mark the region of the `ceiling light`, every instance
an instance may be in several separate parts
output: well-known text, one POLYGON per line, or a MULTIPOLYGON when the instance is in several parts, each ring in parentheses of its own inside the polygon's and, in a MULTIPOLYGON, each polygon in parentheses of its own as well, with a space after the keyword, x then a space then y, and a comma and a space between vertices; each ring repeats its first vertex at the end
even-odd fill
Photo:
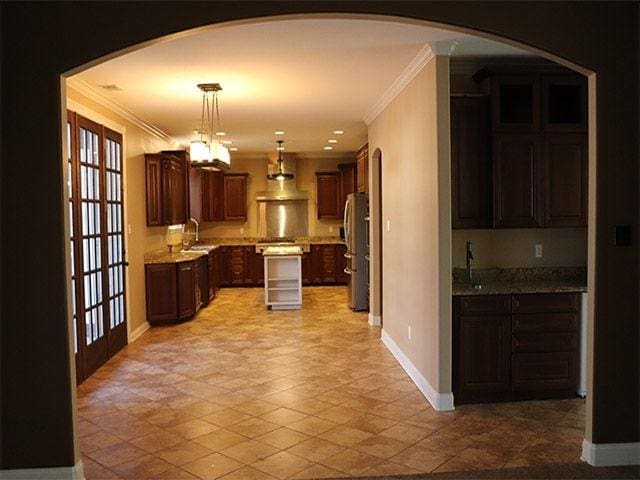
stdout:
POLYGON ((215 135, 218 136, 225 136, 226 134, 226 132, 222 131, 219 131, 215 132, 215 135))
POLYGON ((222 144, 229 145, 233 143, 232 141, 228 140, 224 140, 223 139, 222 144))
POLYGON ((238 151, 238 147, 230 147, 229 150, 232 151, 238 151))
POLYGON ((334 148, 331 146, 326 146, 325 145, 324 150, 331 150, 334 148))
POLYGON ((338 140, 334 139, 330 139, 329 138, 328 143, 334 144, 338 142, 338 140))
POLYGON ((276 180, 280 181, 293 179, 294 175, 288 172, 284 173, 283 164, 282 152, 285 148, 282 146, 283 140, 277 140, 278 145, 277 149, 278 151, 277 168, 276 172, 268 174, 267 177, 270 180, 276 180))
POLYGON ((195 167, 200 167, 228 169, 230 165, 230 159, 229 150, 221 143, 219 138, 214 138, 213 132, 216 127, 218 129, 214 135, 218 137, 226 134, 220 130, 220 122, 218 94, 223 88, 217 83, 209 83, 205 84, 198 84, 198 88, 203 92, 201 120, 201 126, 198 132, 200 139, 191 142, 190 151, 190 164, 195 167), (208 130, 209 134, 209 140, 208 145, 203 137, 208 130), (205 116, 207 121, 207 131, 205 128, 205 116))
POLYGON ((333 133, 336 135, 340 135, 344 134, 344 131, 342 130, 335 130, 333 133))
POLYGON ((284 131, 278 130, 273 133, 276 135, 284 135, 285 133, 284 131))

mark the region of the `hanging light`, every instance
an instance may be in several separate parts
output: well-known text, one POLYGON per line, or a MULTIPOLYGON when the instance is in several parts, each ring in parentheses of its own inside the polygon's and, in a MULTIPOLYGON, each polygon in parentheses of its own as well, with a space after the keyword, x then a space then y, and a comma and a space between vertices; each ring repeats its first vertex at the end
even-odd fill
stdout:
POLYGON ((198 133, 200 138, 191 142, 190 149, 190 162, 191 166, 213 169, 228 169, 230 166, 230 156, 229 151, 221 142, 220 137, 223 133, 220 124, 218 93, 223 89, 218 83, 197 84, 199 89, 203 92, 201 122, 201 127, 198 133), (209 136, 208 145, 204 138, 207 132, 209 136), (205 128, 205 117, 206 119, 206 131, 205 128))
POLYGON ((282 146, 284 140, 277 140, 278 146, 277 148, 278 152, 277 167, 277 171, 273 173, 267 175, 268 180, 278 180, 280 181, 293 179, 294 175, 291 173, 285 173, 283 168, 283 164, 282 151, 285 149, 282 146))

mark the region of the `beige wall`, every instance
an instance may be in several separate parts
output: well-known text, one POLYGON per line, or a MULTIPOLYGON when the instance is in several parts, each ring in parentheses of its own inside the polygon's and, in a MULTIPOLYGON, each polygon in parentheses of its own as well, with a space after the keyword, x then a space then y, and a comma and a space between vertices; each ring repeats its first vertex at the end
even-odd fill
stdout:
POLYGON ((146 322, 144 263, 144 252, 162 247, 165 227, 156 227, 150 228, 146 226, 145 179, 144 153, 173 148, 170 143, 150 133, 98 103, 68 86, 66 91, 69 110, 76 110, 79 114, 113 129, 121 131, 123 126, 124 159, 125 223, 130 230, 126 238, 127 257, 129 264, 127 276, 128 328, 131 333, 146 322))
MULTIPOLYGON (((439 228, 448 237, 450 230, 449 170, 448 83, 448 57, 434 57, 423 69, 369 126, 369 150, 372 154, 379 148, 382 153, 382 218, 383 222, 382 297, 382 322, 384 331, 397 345, 436 391, 447 394, 451 391, 450 370, 450 259, 447 241, 439 236, 439 228), (446 265, 444 272, 448 281, 440 282, 442 264, 446 265), (412 340, 408 339, 408 326, 412 328, 412 340), (389 232, 383 227, 387 221, 391 223, 389 232), (439 191, 439 182, 444 182, 445 190, 439 191), (436 86, 441 88, 440 102, 436 86), (445 305, 441 305, 441 298, 446 298, 445 305), (446 145, 439 145, 444 138, 446 145)), ((375 259, 379 248, 373 234, 372 255, 375 259)), ((371 191, 375 192, 378 186, 371 184, 371 191)), ((375 213, 371 221, 378 222, 375 213)))
MULTIPOLYGON (((267 156, 258 154, 254 157, 244 156, 232 158, 232 164, 231 172, 249 172, 248 189, 248 217, 247 222, 205 222, 201 224, 200 229, 202 238, 213 237, 257 237, 258 222, 256 192, 267 190, 267 156)), ((309 195, 308 208, 309 236, 338 236, 342 220, 317 220, 317 200, 316 171, 338 171, 337 165, 343 163, 354 163, 356 158, 352 155, 340 157, 302 157, 296 159, 296 185, 298 190, 307 191, 309 195)))
POLYGON ((495 266, 503 268, 527 267, 566 266, 587 266, 587 228, 558 228, 556 229, 494 229, 472 230, 452 230, 452 267, 464 266, 466 262, 466 241, 473 241, 474 266, 495 266), (543 258, 535 258, 534 253, 535 244, 542 244, 543 258))

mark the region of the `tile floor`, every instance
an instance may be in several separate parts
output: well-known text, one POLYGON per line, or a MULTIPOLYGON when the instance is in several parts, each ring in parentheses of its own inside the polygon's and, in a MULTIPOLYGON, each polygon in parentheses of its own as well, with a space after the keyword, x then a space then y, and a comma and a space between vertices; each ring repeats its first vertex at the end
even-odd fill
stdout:
POLYGON ((244 479, 326 478, 485 469, 579 461, 585 405, 581 399, 461 406, 452 412, 435 413, 379 339, 381 329, 369 327, 364 313, 352 313, 346 306, 346 287, 305 287, 303 310, 295 312, 271 312, 264 309, 262 289, 223 289, 216 300, 189 322, 177 326, 154 328, 127 347, 78 388, 78 404, 80 444, 87 479, 244 479))

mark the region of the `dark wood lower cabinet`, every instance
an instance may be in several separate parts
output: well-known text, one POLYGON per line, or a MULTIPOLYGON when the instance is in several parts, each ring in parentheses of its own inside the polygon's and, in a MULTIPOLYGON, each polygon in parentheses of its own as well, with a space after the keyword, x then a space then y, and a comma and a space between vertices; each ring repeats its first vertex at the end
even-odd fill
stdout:
POLYGON ((453 390, 456 404, 517 399, 565 398, 575 396, 579 364, 578 360, 579 296, 573 293, 556 294, 488 295, 453 297, 453 390))
POLYGON ((200 275, 199 260, 185 262, 145 265, 146 289, 147 319, 151 324, 179 322, 192 317, 200 306, 200 275))

